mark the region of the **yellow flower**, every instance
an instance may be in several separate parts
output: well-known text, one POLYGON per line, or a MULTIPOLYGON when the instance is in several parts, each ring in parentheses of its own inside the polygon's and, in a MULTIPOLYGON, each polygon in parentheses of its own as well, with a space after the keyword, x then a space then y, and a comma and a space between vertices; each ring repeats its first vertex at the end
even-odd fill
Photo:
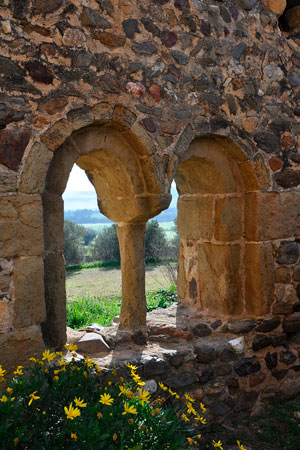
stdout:
POLYGON ((128 423, 133 424, 134 422, 134 421, 131 417, 129 420, 128 418, 128 423))
POLYGON ((173 392, 169 387, 169 393, 173 396, 177 396, 175 397, 179 396, 178 397, 180 396, 175 392, 173 392))
POLYGON ((98 413, 97 414, 97 418, 100 419, 103 417, 102 413, 100 412, 98 413))
POLYGON ((83 373, 83 374, 86 379, 88 375, 88 374, 85 370, 83 373))
POLYGON ((5 395, 4 395, 0 398, 0 402, 4 403, 8 401, 8 397, 5 395))
POLYGON ((86 357, 85 360, 85 365, 87 365, 89 367, 93 367, 95 361, 92 359, 88 357, 86 357))
POLYGON ((130 389, 123 385, 119 385, 120 393, 119 392, 118 396, 124 395, 128 396, 126 395, 130 393, 130 389))
POLYGON ((137 384, 141 386, 145 385, 145 382, 141 381, 140 377, 136 374, 135 374, 132 372, 131 374, 133 381, 137 384))
POLYGON ((187 394, 185 393, 184 395, 187 400, 192 403, 196 402, 195 401, 195 399, 191 397, 187 394))
POLYGON ((75 440, 76 442, 78 438, 78 437, 76 433, 71 433, 71 438, 75 440))
POLYGON ((220 440, 217 442, 213 440, 212 445, 213 443, 214 448, 220 448, 218 449, 223 450, 222 443, 220 440))
POLYGON ((123 411, 122 415, 128 414, 126 413, 131 414, 137 414, 137 412, 136 408, 132 405, 129 406, 129 403, 125 402, 124 405, 124 413, 123 411))
POLYGON ((129 369, 133 371, 137 370, 137 367, 132 365, 128 363, 126 364, 125 364, 129 369))
POLYGON ((43 411, 42 414, 45 415, 46 415, 46 411, 43 411))
POLYGON ((236 440, 238 441, 236 441, 240 450, 248 450, 239 442, 241 441, 236 440))
POLYGON ((80 410, 78 408, 74 408, 71 402, 68 409, 65 405, 64 409, 66 416, 67 414, 67 419, 73 420, 75 418, 81 415, 80 410))
POLYGON ((203 403, 200 403, 200 407, 203 412, 207 411, 206 410, 206 409, 203 403))
POLYGON ((106 405, 110 406, 113 403, 114 399, 108 394, 104 393, 103 395, 100 395, 100 399, 99 402, 106 405))
POLYGON ((2 369, 2 365, 0 365, 0 377, 4 377, 6 370, 2 369))
POLYGON ((17 376, 19 375, 23 375, 23 371, 22 370, 23 366, 18 366, 16 370, 12 373, 15 373, 13 374, 17 376))
POLYGON ((169 389, 161 382, 160 382, 158 383, 160 388, 165 391, 169 389))
POLYGON ((190 414, 192 413, 194 416, 199 416, 199 415, 195 409, 194 409, 192 404, 189 401, 187 404, 187 413, 190 414))
POLYGON ((139 399, 143 407, 145 402, 148 403, 149 403, 150 399, 150 395, 149 392, 145 391, 142 389, 138 389, 139 393, 139 399))
POLYGON ((152 409, 150 413, 154 418, 155 414, 155 411, 153 410, 152 409))
POLYGON ((71 352, 75 351, 76 352, 78 348, 77 345, 73 344, 69 343, 71 344, 65 344, 65 348, 71 352))
POLYGON ((122 377, 120 377, 120 382, 123 383, 124 382, 124 378, 122 377))
POLYGON ((42 356, 42 360, 46 360, 50 363, 51 361, 55 359, 56 356, 54 352, 52 353, 48 349, 44 351, 42 356))
POLYGON ((44 371, 45 374, 49 374, 49 370, 46 368, 44 371))
POLYGON ((8 392, 10 394, 12 394, 13 390, 12 388, 8 387, 6 388, 6 392, 8 392))
POLYGON ((33 357, 32 357, 28 359, 30 360, 30 361, 34 363, 38 362, 38 359, 33 357))
POLYGON ((113 435, 113 441, 116 441, 118 436, 117 435, 115 432, 113 435))
POLYGON ((87 403, 84 403, 84 400, 80 399, 80 396, 79 398, 75 397, 74 402, 77 407, 81 407, 82 408, 87 406, 87 403))
MULTIPOLYGON (((62 357, 60 358, 64 358, 64 356, 62 352, 61 351, 57 351, 56 354, 56 355, 62 357)), ((59 360, 58 361, 59 363, 59 360)))
POLYGON ((187 422, 189 421, 189 418, 184 414, 181 415, 181 416, 184 421, 187 422))
POLYGON ((114 368, 112 371, 112 375, 116 376, 117 374, 117 372, 114 368))
POLYGON ((202 417, 199 415, 198 415, 194 418, 196 421, 200 421, 202 424, 206 424, 206 419, 202 417))
POLYGON ((196 441, 189 437, 187 437, 187 440, 190 445, 197 444, 197 441, 196 441))
POLYGON ((109 386, 113 384, 112 383, 111 381, 108 381, 108 384, 109 386))
POLYGON ((30 399, 28 403, 29 406, 32 404, 33 400, 41 399, 39 398, 41 397, 34 395, 38 392, 36 391, 33 392, 33 393, 29 395, 30 399))
POLYGON ((53 377, 54 382, 55 381, 58 381, 59 379, 59 377, 57 375, 53 377))
POLYGON ((160 414, 160 409, 158 408, 156 408, 155 411, 157 414, 160 414))
POLYGON ((20 439, 16 438, 15 437, 14 442, 15 447, 16 447, 19 441, 19 440, 20 439))

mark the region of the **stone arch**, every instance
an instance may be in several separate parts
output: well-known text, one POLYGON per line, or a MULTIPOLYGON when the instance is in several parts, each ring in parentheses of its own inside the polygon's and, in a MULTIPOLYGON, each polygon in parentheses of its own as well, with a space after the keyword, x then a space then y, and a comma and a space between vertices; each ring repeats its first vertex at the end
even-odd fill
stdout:
POLYGON ((274 296, 274 268, 272 244, 261 239, 255 232, 259 226, 259 218, 257 214, 258 202, 258 193, 269 188, 269 177, 262 158, 252 150, 253 156, 249 158, 251 151, 245 152, 231 138, 210 134, 198 138, 190 134, 183 148, 177 147, 178 162, 175 178, 179 194, 178 207, 178 226, 180 237, 180 246, 178 276, 178 294, 180 301, 196 306, 212 315, 233 316, 261 316, 269 312, 274 296))
MULTIPOLYGON (((122 276, 122 304, 120 320, 120 327, 138 328, 146 324, 146 307, 144 279, 144 234, 146 221, 168 207, 171 198, 170 194, 164 192, 164 177, 158 166, 153 163, 153 144, 141 125, 135 123, 135 118, 127 114, 132 120, 127 123, 121 118, 120 110, 124 114, 125 109, 117 105, 108 119, 94 117, 91 123, 82 119, 82 114, 76 113, 77 121, 73 121, 72 125, 64 119, 50 129, 46 135, 41 137, 42 142, 32 150, 38 153, 28 155, 20 185, 20 191, 40 190, 42 198, 44 233, 44 277, 46 312, 46 319, 42 324, 43 337, 48 346, 57 347, 63 345, 66 339, 66 316, 65 273, 63 253, 63 204, 62 195, 65 189, 72 166, 76 163, 85 170, 97 193, 98 203, 100 211, 118 224, 118 236, 120 245, 122 276), (31 162, 44 155, 48 156, 44 160, 42 174, 35 173, 36 165, 31 162), (61 142, 57 149, 52 141, 61 142)), ((99 114, 99 106, 93 110, 99 114)))

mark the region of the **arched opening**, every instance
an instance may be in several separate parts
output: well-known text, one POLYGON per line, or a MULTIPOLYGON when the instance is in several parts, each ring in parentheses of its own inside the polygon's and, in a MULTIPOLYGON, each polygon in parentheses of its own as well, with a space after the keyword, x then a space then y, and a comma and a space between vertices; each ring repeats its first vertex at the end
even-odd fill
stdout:
POLYGON ((260 270, 261 265, 266 266, 268 258, 272 258, 272 247, 253 238, 248 228, 255 225, 255 193, 259 187, 252 164, 240 149, 229 139, 210 137, 194 140, 184 154, 180 158, 175 178, 179 194, 178 207, 178 227, 180 239, 178 274, 178 294, 179 300, 214 315, 230 316, 251 315, 262 315, 268 312, 273 298, 273 287, 265 282, 264 275, 260 270))
POLYGON ((120 131, 112 127, 91 126, 82 129, 72 134, 55 152, 47 174, 45 189, 43 196, 44 232, 44 270, 46 313, 46 321, 42 324, 43 336, 47 345, 57 347, 62 345, 66 338, 66 311, 65 268, 63 254, 63 204, 62 195, 65 189, 74 162, 83 169, 96 190, 100 212, 118 224, 117 229, 120 248, 122 277, 122 304, 120 318, 120 326, 124 328, 139 328, 145 325, 146 315, 144 253, 144 234, 147 220, 167 208, 170 201, 170 195, 162 192, 155 176, 152 159, 148 156, 144 146, 132 144, 135 135, 124 136, 120 131))

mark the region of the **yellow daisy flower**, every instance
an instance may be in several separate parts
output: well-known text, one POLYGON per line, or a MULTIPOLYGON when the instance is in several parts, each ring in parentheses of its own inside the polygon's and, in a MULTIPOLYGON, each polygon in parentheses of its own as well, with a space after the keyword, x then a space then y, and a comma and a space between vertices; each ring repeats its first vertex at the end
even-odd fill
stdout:
POLYGON ((132 406, 131 404, 129 407, 129 403, 125 402, 124 405, 124 413, 123 411, 122 415, 129 414, 137 414, 137 411, 133 404, 132 406))
POLYGON ((75 418, 81 415, 80 410, 78 408, 74 408, 71 402, 68 409, 65 405, 64 409, 66 416, 67 414, 67 419, 73 420, 75 418))
POLYGON ((52 353, 48 349, 44 351, 42 356, 42 360, 46 360, 50 363, 51 361, 55 359, 56 355, 54 352, 52 353))
POLYGON ((111 406, 112 402, 113 404, 114 399, 108 394, 104 393, 103 395, 100 395, 100 399, 99 402, 106 405, 111 406))
POLYGON ((84 403, 84 400, 80 399, 80 396, 79 398, 75 397, 74 402, 77 407, 81 407, 82 408, 87 406, 87 403, 84 403))
POLYGON ((8 401, 8 397, 5 395, 4 395, 0 398, 0 402, 4 403, 8 401))
POLYGON ((139 393, 139 399, 143 407, 145 402, 148 403, 149 403, 150 399, 150 395, 149 392, 145 391, 142 389, 138 389, 139 393))
POLYGON ((35 395, 37 392, 38 391, 34 391, 33 393, 29 395, 30 399, 28 403, 29 406, 32 404, 33 400, 37 400, 41 398, 40 397, 35 395))
POLYGON ((78 438, 78 437, 76 433, 71 433, 71 438, 75 440, 76 442, 78 438))
POLYGON ((217 443, 214 439, 212 443, 214 447, 215 448, 219 448, 221 450, 223 450, 222 444, 223 445, 221 441, 219 440, 217 443))

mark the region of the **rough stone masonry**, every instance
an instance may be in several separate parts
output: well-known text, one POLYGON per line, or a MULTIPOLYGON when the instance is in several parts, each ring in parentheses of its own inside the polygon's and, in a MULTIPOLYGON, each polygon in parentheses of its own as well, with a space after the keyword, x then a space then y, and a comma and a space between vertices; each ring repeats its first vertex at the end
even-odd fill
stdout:
MULTIPOLYGON (((290 370, 293 363, 299 368, 300 294, 300 266, 299 262, 300 214, 300 8, 298 0, 270 0, 0 0, 1 57, 0 64, 0 359, 4 367, 25 363, 28 357, 48 346, 60 348, 66 340, 65 274, 63 254, 63 193, 74 162, 85 170, 96 190, 100 211, 118 224, 122 271, 122 305, 119 329, 142 330, 146 322, 143 250, 146 221, 169 206, 171 182, 175 180, 179 191, 178 216, 180 243, 178 290, 180 303, 194 307, 208 317, 235 324, 242 320, 254 320, 269 334, 269 319, 279 323, 280 335, 262 370, 268 373, 277 361, 277 344, 286 350, 291 348, 295 358, 285 359, 279 379, 299 380, 296 369, 290 370)), ((257 333, 249 345, 250 353, 269 346, 273 339, 257 333)))

